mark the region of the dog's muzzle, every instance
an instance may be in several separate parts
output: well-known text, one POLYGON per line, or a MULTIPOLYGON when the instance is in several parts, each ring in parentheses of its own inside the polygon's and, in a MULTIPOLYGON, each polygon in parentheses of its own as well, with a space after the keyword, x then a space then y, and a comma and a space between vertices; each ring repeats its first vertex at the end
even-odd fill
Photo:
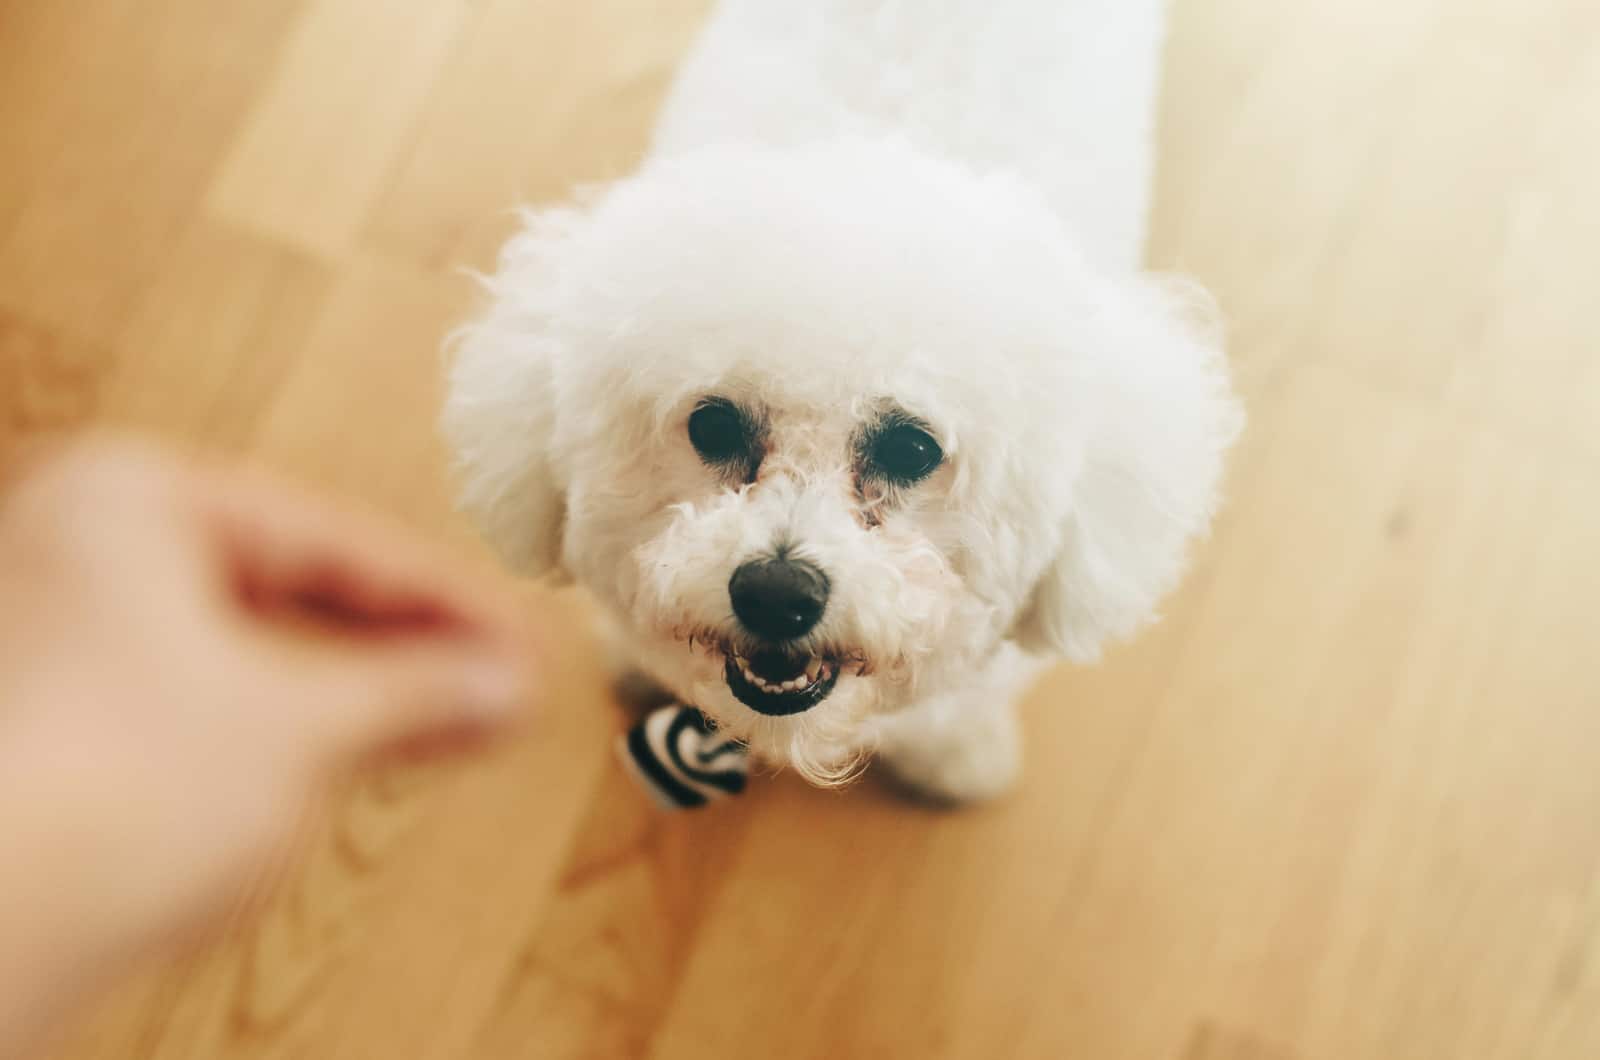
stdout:
POLYGON ((799 650, 795 643, 816 628, 826 609, 830 585, 824 572, 804 560, 781 556, 742 564, 729 581, 729 596, 735 616, 757 646, 747 651, 729 650, 724 671, 730 690, 741 703, 760 713, 777 716, 796 714, 814 706, 828 697, 839 679, 840 667, 837 663, 799 650))

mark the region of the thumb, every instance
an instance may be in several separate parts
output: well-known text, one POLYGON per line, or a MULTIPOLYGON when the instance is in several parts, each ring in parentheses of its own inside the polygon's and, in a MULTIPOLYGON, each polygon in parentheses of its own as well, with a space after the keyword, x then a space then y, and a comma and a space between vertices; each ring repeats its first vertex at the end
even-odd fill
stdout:
POLYGON ((431 639, 421 642, 395 642, 329 658, 314 670, 310 694, 302 699, 310 710, 309 727, 320 757, 334 762, 397 751, 428 754, 486 738, 515 723, 530 711, 535 694, 535 676, 529 664, 477 646, 454 646, 431 639))

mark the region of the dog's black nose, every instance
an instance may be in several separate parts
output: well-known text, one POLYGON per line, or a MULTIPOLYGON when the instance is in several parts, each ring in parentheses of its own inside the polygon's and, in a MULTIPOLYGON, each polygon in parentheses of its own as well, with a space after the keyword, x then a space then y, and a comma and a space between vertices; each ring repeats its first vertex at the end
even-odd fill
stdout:
POLYGON ((822 571, 805 561, 786 558, 776 558, 753 561, 740 566, 730 578, 729 592, 734 612, 742 624, 753 634, 772 641, 785 641, 802 637, 817 625, 824 611, 829 593, 829 581, 822 571))

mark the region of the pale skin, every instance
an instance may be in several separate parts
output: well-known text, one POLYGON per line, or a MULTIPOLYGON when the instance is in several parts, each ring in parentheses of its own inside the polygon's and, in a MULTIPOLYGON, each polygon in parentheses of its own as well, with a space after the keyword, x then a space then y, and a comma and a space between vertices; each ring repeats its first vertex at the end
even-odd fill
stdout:
POLYGON ((125 440, 77 444, 40 461, 0 491, 0 941, 0 1059, 25 1055, 75 1007, 130 965, 195 938, 291 849, 298 825, 330 781, 377 757, 437 754, 475 745, 518 721, 535 698, 541 636, 504 586, 377 517, 339 506, 258 474, 207 466, 125 440))

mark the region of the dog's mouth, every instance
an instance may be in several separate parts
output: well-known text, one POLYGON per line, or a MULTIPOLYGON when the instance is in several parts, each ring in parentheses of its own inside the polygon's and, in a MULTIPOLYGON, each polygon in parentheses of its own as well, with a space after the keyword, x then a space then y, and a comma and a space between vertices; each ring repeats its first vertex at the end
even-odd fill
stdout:
POLYGON ((725 677, 730 690, 739 701, 751 709, 766 715, 781 716, 799 713, 817 705, 827 698, 837 684, 842 667, 838 661, 814 655, 795 655, 779 650, 761 650, 747 656, 733 651, 726 652, 725 677))

